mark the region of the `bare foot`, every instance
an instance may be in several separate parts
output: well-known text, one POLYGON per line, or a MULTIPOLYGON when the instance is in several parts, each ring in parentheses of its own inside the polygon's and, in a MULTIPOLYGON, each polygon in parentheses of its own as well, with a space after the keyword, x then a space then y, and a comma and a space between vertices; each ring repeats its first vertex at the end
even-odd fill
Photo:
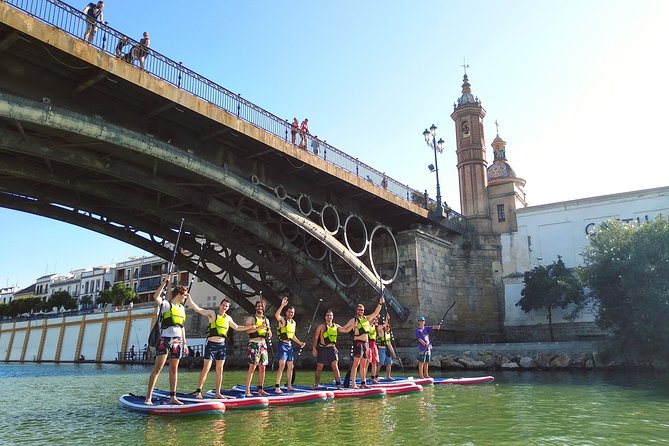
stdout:
POLYGON ((200 392, 196 392, 195 397, 198 399, 203 399, 202 393, 200 392))
POLYGON ((278 394, 282 394, 284 392, 278 387, 276 387, 274 391, 274 392, 278 394))
POLYGON ((176 405, 184 405, 184 403, 175 398, 171 398, 170 401, 171 404, 176 405))
POLYGON ((265 396, 269 395, 269 393, 262 389, 259 389, 258 392, 259 395, 265 396))
POLYGON ((288 389, 287 390, 292 392, 296 390, 296 389, 291 386, 290 386, 286 388, 288 389))
POLYGON ((152 401, 150 400, 145 400, 144 404, 147 405, 153 405, 152 401))
POLYGON ((216 394, 215 397, 215 398, 220 399, 225 399, 226 397, 224 395, 220 394, 216 394))
POLYGON ((318 390, 319 388, 319 386, 317 385, 313 385, 315 386, 310 387, 310 390, 318 390))
POLYGON ((360 388, 356 385, 351 385, 350 388, 353 389, 358 389, 360 388))
POLYGON ((245 396, 247 397, 251 397, 254 396, 250 393, 245 393, 245 396))
POLYGON ((370 386, 366 384, 363 384, 359 387, 365 389, 369 389, 370 387, 370 386))

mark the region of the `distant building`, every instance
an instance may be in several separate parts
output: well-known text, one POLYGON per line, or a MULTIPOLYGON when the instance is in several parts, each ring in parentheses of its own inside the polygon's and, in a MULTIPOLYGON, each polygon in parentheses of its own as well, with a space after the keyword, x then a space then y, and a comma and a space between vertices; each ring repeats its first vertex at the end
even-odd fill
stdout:
POLYGON ((12 286, 14 287, 0 288, 0 303, 8 304, 12 301, 14 297, 16 292, 20 290, 18 286, 12 286))
POLYGON ((111 288, 114 278, 115 270, 115 266, 100 266, 85 270, 81 275, 80 296, 79 301, 85 298, 90 298, 90 303, 95 304, 96 303, 101 291, 111 288))
POLYGON ((22 299, 31 298, 35 297, 35 294, 36 284, 33 284, 20 290, 14 293, 14 300, 22 299))

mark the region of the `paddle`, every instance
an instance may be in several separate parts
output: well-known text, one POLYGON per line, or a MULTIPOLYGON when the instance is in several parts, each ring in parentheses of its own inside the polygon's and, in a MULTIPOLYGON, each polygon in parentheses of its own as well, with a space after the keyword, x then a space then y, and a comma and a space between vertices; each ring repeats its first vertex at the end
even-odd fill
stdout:
MULTIPOLYGON (((447 315, 457 302, 458 301, 454 301, 451 305, 446 311, 440 321, 438 325, 441 327, 441 324, 442 326, 447 315)), ((436 338, 437 335, 436 334, 432 337, 431 344, 432 344, 436 338)))
MULTIPOLYGON (((274 365, 275 357, 273 350, 273 347, 271 337, 268 336, 267 339, 268 353, 271 358, 271 370, 273 373, 274 369, 274 365)), ((269 322, 269 321, 266 315, 267 311, 266 312, 267 308, 265 304, 265 310, 263 311, 263 315, 265 319, 265 322, 269 322)), ((263 300, 263 291, 260 291, 259 294, 261 300, 263 300)), ((268 324, 267 328, 268 332, 270 330, 270 326, 268 324)))
MULTIPOLYGON (((148 340, 148 346, 153 346, 154 348, 158 348, 160 341, 160 332, 161 322, 160 311, 161 307, 159 305, 156 317, 156 321, 150 333, 148 340)), ((181 218, 180 228, 178 233, 176 242, 173 249, 173 253, 171 261, 168 267, 168 277, 171 277, 178 247, 183 228, 184 222, 184 218, 181 218)), ((161 296, 162 300, 165 300, 167 291, 167 285, 162 291, 161 296)))
MULTIPOLYGON (((307 331, 303 342, 306 344, 306 340, 308 339, 310 331, 311 331, 313 324, 319 308, 322 302, 322 299, 319 299, 318 303, 307 331)), ((293 372, 291 380, 291 386, 294 385, 296 378, 296 373, 297 369, 296 366, 305 345, 301 346, 299 351, 297 357, 294 362, 293 372)))

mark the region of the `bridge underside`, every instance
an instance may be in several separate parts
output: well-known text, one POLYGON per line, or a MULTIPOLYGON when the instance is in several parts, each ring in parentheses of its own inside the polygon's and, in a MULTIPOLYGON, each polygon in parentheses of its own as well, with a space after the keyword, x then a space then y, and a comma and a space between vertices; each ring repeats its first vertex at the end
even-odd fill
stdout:
MULTIPOLYGON (((29 26, 32 36, 0 21, 0 206, 57 219, 113 237, 169 260, 182 218, 185 223, 176 262, 180 269, 194 272, 247 310, 254 311, 249 298, 260 294, 275 306, 283 293, 290 293, 297 304, 313 308, 318 296, 329 306, 342 301, 352 308, 360 296, 370 297, 395 279, 400 261, 393 233, 428 221, 384 191, 372 191, 367 183, 317 159, 312 162, 308 153, 254 127, 251 123, 222 112, 158 79, 38 22, 29 26)), ((409 312, 388 291, 385 297, 401 321, 409 312)))

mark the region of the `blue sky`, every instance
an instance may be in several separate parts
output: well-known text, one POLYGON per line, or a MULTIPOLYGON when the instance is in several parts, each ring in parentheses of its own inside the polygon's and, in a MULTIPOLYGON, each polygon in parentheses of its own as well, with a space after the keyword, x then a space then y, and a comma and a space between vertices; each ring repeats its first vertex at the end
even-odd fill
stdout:
MULTIPOLYGON (((111 26, 138 40, 144 30, 151 34, 151 47, 283 118, 309 118, 312 134, 400 181, 434 196, 435 178, 426 167, 434 161, 421 133, 434 122, 447 146, 439 161, 442 196, 448 204, 459 211, 454 129, 450 115, 461 90, 464 57, 473 93, 479 97, 488 114, 485 120, 489 162, 497 119, 500 136, 507 141, 506 156, 518 175, 526 180, 527 200, 532 205, 668 185, 664 170, 667 135, 659 131, 666 125, 669 90, 666 46, 669 41, 669 1, 578 1, 494 0, 401 2, 397 1, 252 1, 146 2, 107 0, 104 15, 111 26)), ((140 254, 141 250, 93 233, 39 217, 0 209, 1 241, 5 254, 0 260, 0 285, 27 286, 46 272, 64 273, 76 268, 97 265, 140 254)))

